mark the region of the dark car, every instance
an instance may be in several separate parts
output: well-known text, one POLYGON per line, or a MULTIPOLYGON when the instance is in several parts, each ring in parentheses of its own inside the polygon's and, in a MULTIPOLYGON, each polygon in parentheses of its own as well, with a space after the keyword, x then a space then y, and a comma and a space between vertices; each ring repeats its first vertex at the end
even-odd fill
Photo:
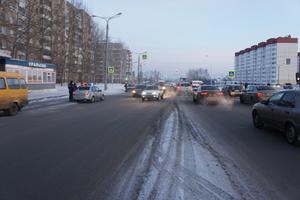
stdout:
POLYGON ((276 91, 273 87, 264 85, 249 85, 246 90, 243 91, 240 96, 240 102, 242 103, 246 103, 253 104, 263 100, 266 100, 273 95, 276 91))
POLYGON ((203 85, 198 88, 197 91, 193 91, 193 102, 198 103, 218 103, 223 100, 224 96, 223 92, 216 86, 212 85, 203 85))
POLYGON ((265 124, 269 124, 279 129, 284 131, 287 139, 288 143, 293 144, 297 143, 299 141, 300 133, 300 91, 292 90, 287 90, 289 91, 284 91, 276 93, 269 99, 256 104, 253 107, 252 115, 253 119, 253 123, 256 128, 262 128, 265 124))
POLYGON ((224 94, 224 95, 233 97, 240 96, 241 94, 241 86, 239 85, 228 85, 226 86, 222 89, 224 94))
POLYGON ((131 91, 135 89, 135 84, 129 84, 131 83, 127 84, 127 88, 126 92, 133 92, 131 91))
POLYGON ((146 85, 140 84, 139 84, 134 87, 136 88, 132 90, 132 96, 135 97, 141 97, 143 91, 146 87, 146 85))

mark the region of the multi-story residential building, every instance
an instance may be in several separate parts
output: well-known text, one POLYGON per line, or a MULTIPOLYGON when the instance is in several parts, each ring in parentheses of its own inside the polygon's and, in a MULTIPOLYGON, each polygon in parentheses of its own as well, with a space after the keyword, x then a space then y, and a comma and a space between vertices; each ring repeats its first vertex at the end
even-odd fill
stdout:
POLYGON ((298 70, 297 63, 298 38, 293 38, 290 36, 285 37, 281 37, 268 39, 266 42, 262 42, 258 44, 245 49, 235 53, 235 65, 236 81, 245 83, 256 84, 274 84, 295 83, 295 74, 298 70))
MULTIPOLYGON (((110 43, 112 42, 108 43, 108 58, 107 62, 109 67, 114 67, 114 73, 108 73, 107 79, 109 83, 120 83, 124 82, 128 77, 129 79, 132 73, 132 55, 131 51, 123 47, 124 46, 120 43, 110 43)), ((101 41, 103 42, 98 43, 96 52, 95 53, 96 82, 104 82, 105 76, 105 62, 104 64, 105 56, 105 41, 101 41)))
POLYGON ((300 52, 298 52, 298 72, 300 72, 300 52))
POLYGON ((3 9, 4 13, 1 17, 0 21, 2 22, 0 25, 1 31, 0 35, 1 39, 0 49, 4 50, 8 54, 12 57, 20 59, 33 60, 38 60, 42 62, 52 62, 51 52, 52 50, 52 28, 52 1, 48 0, 12 0, 10 1, 3 1, 1 4, 1 8, 3 9))
POLYGON ((92 60, 93 53, 92 42, 92 18, 85 10, 81 9, 81 5, 75 5, 66 0, 10 0, 8 1, 0 1, 0 12, 5 14, 0 16, 0 50, 13 58, 38 61, 45 63, 54 63, 57 67, 57 80, 60 82, 65 82, 72 79, 76 81, 92 81, 95 72, 92 60))

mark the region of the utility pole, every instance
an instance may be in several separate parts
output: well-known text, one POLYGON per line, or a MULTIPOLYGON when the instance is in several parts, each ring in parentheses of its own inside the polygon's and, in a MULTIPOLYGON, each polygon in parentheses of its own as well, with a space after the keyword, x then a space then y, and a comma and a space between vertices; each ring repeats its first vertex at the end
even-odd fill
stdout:
POLYGON ((138 55, 138 84, 140 84, 141 80, 141 69, 140 64, 141 66, 140 61, 140 55, 138 55))

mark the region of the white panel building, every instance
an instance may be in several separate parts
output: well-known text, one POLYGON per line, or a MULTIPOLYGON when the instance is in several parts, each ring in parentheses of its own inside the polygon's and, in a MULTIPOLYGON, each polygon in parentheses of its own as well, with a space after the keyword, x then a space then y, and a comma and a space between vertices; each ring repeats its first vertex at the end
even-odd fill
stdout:
POLYGON ((251 84, 273 84, 296 83, 295 77, 295 73, 299 71, 298 62, 298 38, 293 38, 289 36, 287 37, 272 38, 258 44, 235 53, 235 63, 236 81, 239 82, 251 84))

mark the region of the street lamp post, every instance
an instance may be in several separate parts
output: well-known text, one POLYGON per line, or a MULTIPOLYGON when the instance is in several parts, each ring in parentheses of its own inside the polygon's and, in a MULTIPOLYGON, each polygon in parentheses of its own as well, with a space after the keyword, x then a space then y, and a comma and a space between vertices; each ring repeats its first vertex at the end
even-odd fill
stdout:
POLYGON ((104 64, 105 68, 104 85, 104 89, 106 92, 107 88, 107 81, 108 65, 108 43, 109 27, 109 21, 115 18, 120 16, 121 15, 123 14, 121 12, 117 14, 110 17, 102 17, 94 15, 91 16, 94 17, 99 18, 105 20, 106 24, 106 34, 105 51, 105 57, 104 64))
POLYGON ((139 52, 141 53, 132 52, 138 55, 138 67, 137 71, 138 70, 137 74, 138 78, 137 76, 138 80, 138 83, 142 82, 141 81, 141 77, 142 69, 140 56, 143 55, 147 54, 146 50, 145 52, 139 52))

